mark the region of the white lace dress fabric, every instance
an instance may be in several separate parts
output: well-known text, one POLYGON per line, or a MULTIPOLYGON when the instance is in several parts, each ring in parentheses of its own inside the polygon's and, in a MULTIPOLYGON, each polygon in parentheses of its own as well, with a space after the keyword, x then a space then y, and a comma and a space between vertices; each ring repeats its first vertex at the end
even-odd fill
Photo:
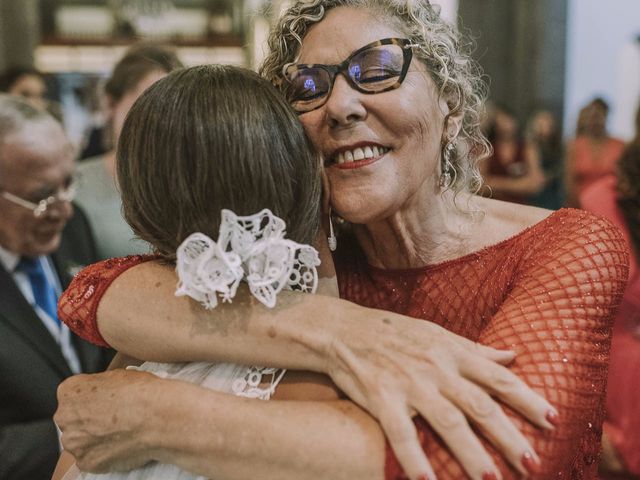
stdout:
MULTIPOLYGON (((320 262, 317 252, 311 247, 285 239, 285 222, 267 210, 251 216, 239 217, 229 210, 223 210, 218 242, 200 233, 191 234, 178 249, 176 267, 180 281, 175 295, 187 295, 202 303, 205 308, 215 308, 220 297, 224 301, 231 302, 241 280, 246 281, 252 294, 267 307, 275 307, 277 294, 285 288, 306 292, 315 292, 318 281, 316 268, 320 262)), ((222 363, 215 364, 203 362, 179 363, 167 363, 145 362, 139 367, 130 368, 149 372, 164 378, 178 379, 200 385, 210 389, 243 397, 269 400, 285 373, 283 369, 222 363)), ((82 473, 75 467, 66 474, 63 480, 149 480, 153 479, 182 480, 205 479, 172 465, 153 463, 130 472, 102 474, 82 473)))

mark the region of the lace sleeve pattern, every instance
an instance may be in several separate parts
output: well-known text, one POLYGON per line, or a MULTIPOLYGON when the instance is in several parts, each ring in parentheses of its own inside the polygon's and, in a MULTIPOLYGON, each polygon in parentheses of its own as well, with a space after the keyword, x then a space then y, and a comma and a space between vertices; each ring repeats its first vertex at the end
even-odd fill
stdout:
POLYGON ((111 284, 117 277, 130 268, 155 258, 151 255, 135 255, 126 257, 109 259, 87 266, 76 275, 69 286, 60 298, 58 306, 58 317, 76 334, 88 342, 105 347, 110 347, 101 335, 97 326, 97 309, 104 294, 111 284))
MULTIPOLYGON (((559 411, 559 423, 553 432, 546 432, 535 427, 507 408, 507 413, 532 444, 542 461, 540 472, 530 477, 537 479, 596 479, 603 419, 612 320, 623 294, 628 273, 628 252, 620 232, 609 222, 584 212, 566 209, 530 232, 491 251, 485 258, 480 254, 472 260, 448 265, 425 274, 430 280, 421 287, 437 299, 440 310, 445 311, 447 319, 438 321, 451 330, 486 345, 500 349, 513 349, 519 354, 510 369, 529 385, 548 399, 559 411), (477 301, 479 310, 490 312, 485 319, 469 319, 470 309, 477 301), (496 309, 483 307, 488 303, 496 303, 496 309), (468 327, 450 327, 464 321, 468 327)), ((466 478, 461 467, 426 423, 415 419, 420 441, 440 480, 466 478)), ((406 479, 391 450, 387 447, 386 479, 406 479)), ((518 475, 485 440, 485 446, 492 454, 505 479, 517 479, 518 475)), ((430 306, 422 318, 436 316, 430 306)), ((412 299, 427 302, 414 291, 412 299)))
MULTIPOLYGON (((627 250, 619 231, 607 222, 602 220, 582 228, 577 228, 569 238, 558 238, 556 247, 545 249, 528 260, 521 276, 488 327, 479 338, 479 342, 499 348, 515 348, 519 355, 511 369, 558 408, 560 423, 552 433, 545 433, 513 414, 513 421, 530 440, 542 460, 541 471, 533 478, 546 479, 557 478, 596 479, 605 400, 612 322, 626 283, 628 260, 627 250)), ((503 461, 501 469, 504 473, 508 469, 503 461)), ((503 478, 516 478, 513 474, 503 478)))

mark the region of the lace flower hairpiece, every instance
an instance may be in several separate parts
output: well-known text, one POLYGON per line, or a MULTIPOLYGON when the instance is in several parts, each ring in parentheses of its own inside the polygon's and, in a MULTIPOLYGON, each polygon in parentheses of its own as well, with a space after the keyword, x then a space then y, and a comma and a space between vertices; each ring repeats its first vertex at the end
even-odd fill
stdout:
POLYGON ((198 232, 191 234, 177 249, 176 269, 179 279, 176 296, 188 296, 199 302, 208 310, 217 307, 219 297, 225 302, 231 302, 235 295, 240 281, 245 280, 253 296, 270 309, 275 306, 277 294, 283 289, 314 293, 318 284, 317 267, 320 263, 318 253, 312 246, 300 244, 285 238, 286 223, 267 209, 251 216, 237 216, 233 211, 223 209, 218 241, 198 232))

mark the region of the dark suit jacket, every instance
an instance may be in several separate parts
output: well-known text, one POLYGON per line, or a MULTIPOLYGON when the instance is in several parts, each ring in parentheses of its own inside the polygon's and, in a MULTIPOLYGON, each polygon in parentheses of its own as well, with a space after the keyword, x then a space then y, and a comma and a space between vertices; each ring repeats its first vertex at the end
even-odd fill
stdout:
MULTIPOLYGON (((50 479, 59 455, 57 435, 52 417, 57 407, 56 392, 58 384, 72 374, 57 344, 14 282, 12 276, 0 266, 0 479, 23 480, 50 479)), ((51 256, 64 289, 71 281, 73 269, 96 261, 96 252, 89 225, 83 213, 76 208, 75 215, 66 226, 59 249, 51 256)), ((85 342, 72 334, 75 347, 84 372, 97 372, 105 369, 111 357, 111 352, 85 342)))

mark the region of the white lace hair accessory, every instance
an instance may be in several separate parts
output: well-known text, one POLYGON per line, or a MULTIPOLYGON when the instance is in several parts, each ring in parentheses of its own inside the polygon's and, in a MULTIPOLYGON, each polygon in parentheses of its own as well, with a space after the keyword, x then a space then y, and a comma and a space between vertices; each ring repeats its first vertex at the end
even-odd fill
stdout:
POLYGON ((284 289, 314 293, 318 284, 317 267, 320 263, 318 252, 312 246, 300 244, 285 238, 286 223, 267 209, 251 216, 237 216, 234 212, 223 209, 217 242, 202 233, 193 233, 178 247, 176 269, 179 279, 176 296, 188 296, 199 302, 207 309, 214 309, 218 303, 218 296, 225 302, 231 302, 235 295, 240 281, 245 279, 251 292, 261 303, 270 308, 275 307, 277 294, 284 289))

